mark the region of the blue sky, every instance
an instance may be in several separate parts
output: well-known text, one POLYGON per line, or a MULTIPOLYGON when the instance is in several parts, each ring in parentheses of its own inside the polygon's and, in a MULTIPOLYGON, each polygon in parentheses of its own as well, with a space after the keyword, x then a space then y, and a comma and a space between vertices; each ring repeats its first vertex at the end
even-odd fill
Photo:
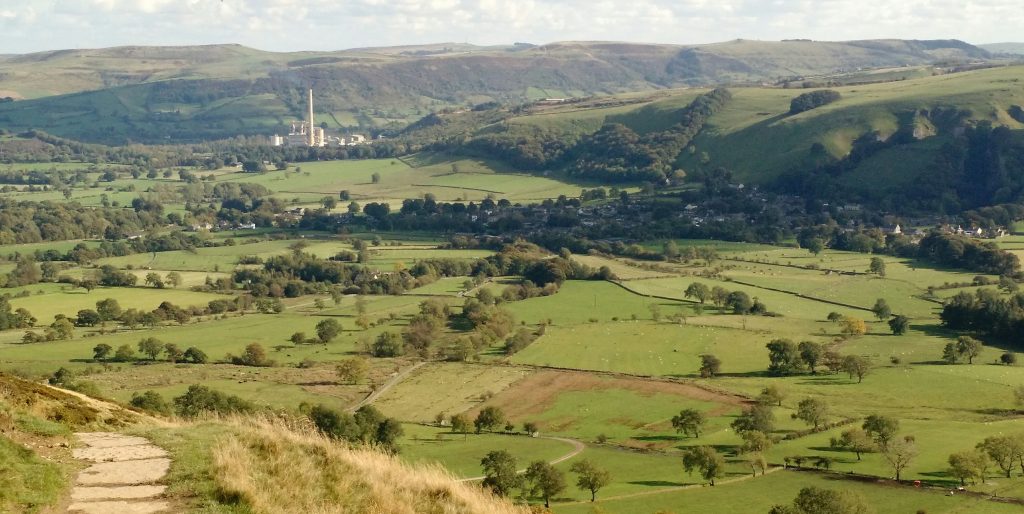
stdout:
POLYGON ((541 43, 570 40, 607 40, 681 44, 723 41, 737 38, 774 40, 792 38, 831 40, 887 38, 926 39, 954 38, 976 43, 1023 40, 1024 10, 1019 0, 960 1, 942 0, 553 0, 303 0, 0 0, 0 53, 17 53, 66 48, 89 48, 128 45, 168 45, 234 43, 275 51, 320 50, 442 42, 466 42, 478 44, 541 43))

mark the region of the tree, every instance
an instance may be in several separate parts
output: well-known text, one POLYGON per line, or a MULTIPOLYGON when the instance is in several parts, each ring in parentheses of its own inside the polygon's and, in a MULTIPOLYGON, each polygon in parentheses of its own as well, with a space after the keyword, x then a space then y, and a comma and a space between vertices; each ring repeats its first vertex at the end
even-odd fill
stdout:
POLYGON ((812 374, 817 374, 815 369, 820 360, 824 350, 821 344, 810 341, 803 341, 799 343, 798 347, 800 358, 807 366, 810 370, 812 374))
POLYGON ((793 415, 794 418, 799 419, 812 426, 816 432, 819 426, 827 421, 829 410, 828 406, 824 401, 814 398, 806 398, 798 403, 797 411, 793 415))
POLYGON ((867 333, 867 327, 864 321, 858 318, 847 316, 843 316, 841 323, 841 333, 851 336, 859 336, 867 333))
POLYGON ((854 452, 859 462, 863 453, 871 452, 875 450, 875 444, 867 432, 859 428, 852 428, 842 432, 841 437, 832 445, 854 452))
POLYGON ((948 364, 956 364, 959 360, 961 356, 960 352, 958 350, 956 342, 950 342, 945 345, 943 349, 942 360, 948 364))
POLYGON ((130 345, 124 344, 117 348, 114 356, 114 360, 121 362, 127 362, 131 361, 135 359, 135 351, 130 345))
POLYGON ((708 481, 710 485, 715 486, 714 479, 724 476, 725 468, 725 463, 724 459, 714 448, 707 446, 701 446, 686 450, 683 455, 683 462, 684 468, 687 473, 691 474, 695 471, 699 472, 702 478, 708 481))
POLYGON ((531 495, 541 497, 544 501, 545 508, 550 508, 550 498, 562 492, 566 486, 565 479, 563 473, 550 464, 545 461, 535 461, 530 464, 525 472, 524 477, 531 495))
POLYGON ((183 279, 181 274, 176 271, 172 271, 167 274, 165 278, 165 282, 171 286, 172 288, 176 288, 183 284, 183 279))
POLYGON ((888 324, 891 330, 894 335, 904 335, 907 331, 909 327, 909 317, 902 315, 897 315, 888 321, 888 324))
POLYGON ((333 319, 326 319, 317 323, 315 329, 319 340, 325 344, 329 342, 338 336, 342 329, 341 324, 337 321, 333 319))
POLYGON ((816 256, 820 254, 824 250, 825 246, 823 241, 819 238, 811 238, 804 242, 804 245, 809 252, 816 256))
POLYGON ((956 350, 959 355, 969 358, 968 359, 969 364, 973 364, 973 358, 974 358, 980 355, 983 349, 983 343, 975 338, 968 336, 959 336, 956 343, 956 350))
POLYGON ((778 386, 774 384, 770 384, 762 389, 761 393, 757 398, 757 403, 769 405, 781 406, 782 401, 785 399, 786 395, 784 391, 778 386))
POLYGON ((975 447, 979 450, 982 451, 1004 472, 1006 477, 1010 479, 1013 466, 1020 460, 1024 459, 1024 447, 1019 437, 1003 435, 1004 436, 991 436, 986 438, 975 447))
POLYGON ((321 203, 324 209, 329 211, 334 209, 338 205, 338 200, 331 196, 326 196, 322 198, 321 203))
POLYGON ((611 475, 608 471, 597 466, 587 459, 582 459, 572 464, 569 471, 578 474, 576 485, 579 489, 590 491, 592 496, 591 501, 596 501, 596 495, 599 490, 611 482, 611 475))
POLYGON ((796 344, 788 339, 775 339, 766 344, 769 354, 770 363, 768 369, 769 373, 776 375, 788 375, 798 371, 801 367, 801 362, 800 353, 796 344))
POLYGON ((165 285, 161 276, 155 272, 151 272, 146 275, 145 279, 145 283, 159 289, 163 289, 165 285))
POLYGON ((871 310, 874 314, 877 319, 881 321, 891 316, 891 309, 885 300, 879 297, 876 301, 871 310))
POLYGON ((676 431, 685 435, 692 433, 694 438, 699 437, 701 430, 706 422, 706 418, 703 413, 695 409, 684 409, 677 415, 672 417, 671 422, 676 431))
POLYGON ((878 257, 871 257, 868 272, 873 273, 881 277, 886 277, 886 263, 882 258, 878 257))
POLYGON ((471 423, 468 417, 464 414, 452 415, 450 419, 451 431, 454 433, 460 433, 467 434, 470 430, 471 423))
POLYGON ((393 332, 386 331, 378 335, 371 347, 371 354, 376 357, 396 357, 404 354, 404 348, 401 336, 393 332))
POLYGON ((359 214, 361 212, 361 208, 358 202, 352 200, 348 205, 346 210, 348 214, 353 215, 359 214))
POLYGON ((102 322, 112 321, 117 319, 122 315, 122 310, 117 300, 108 297, 107 299, 101 300, 96 303, 96 310, 99 315, 102 322))
POLYGON ((379 184, 381 180, 381 174, 377 172, 373 172, 371 176, 371 182, 374 184, 379 184))
POLYGON ((966 485, 966 480, 970 479, 973 484, 978 478, 984 483, 985 479, 985 475, 990 462, 987 453, 976 449, 974 450, 967 450, 951 454, 948 458, 948 462, 950 466, 950 473, 956 478, 960 480, 961 486, 966 485))
POLYGON ((684 293, 686 298, 695 298, 699 303, 704 304, 711 296, 711 290, 704 284, 697 282, 692 282, 687 288, 684 293))
POLYGON ((152 337, 142 339, 138 342, 137 347, 139 352, 149 356, 151 360, 155 360, 158 355, 163 352, 164 346, 164 342, 152 337))
POLYGON ((871 361, 866 357, 855 355, 846 355, 842 361, 842 370, 848 374, 851 379, 855 376, 858 378, 858 383, 861 383, 863 379, 871 370, 871 361))
POLYGON ((355 384, 363 380, 367 375, 369 368, 367 360, 362 357, 352 357, 354 358, 344 359, 338 362, 336 366, 336 374, 343 383, 355 384))
POLYGON ((868 416, 862 425, 862 429, 871 437, 879 447, 884 449, 892 440, 899 428, 899 422, 894 418, 882 415, 873 414, 868 416))
POLYGON ((190 347, 183 353, 183 358, 196 364, 205 364, 208 360, 207 355, 202 351, 195 347, 190 347))
POLYGON ((720 286, 714 286, 711 291, 711 300, 716 306, 720 308, 724 306, 728 298, 729 294, 727 290, 720 286))
POLYGON ((713 378, 720 372, 721 366, 721 361, 716 356, 709 354, 700 354, 701 364, 699 371, 702 378, 713 378))
POLYGON ((1017 361, 1017 357, 1015 353, 1011 351, 1007 351, 1000 355, 1000 363, 1007 365, 1015 365, 1017 361))
POLYGON ((812 487, 801 488, 791 506, 774 505, 771 509, 769 514, 868 514, 872 512, 862 495, 848 490, 834 490, 812 487))
POLYGON ((538 425, 534 422, 523 422, 523 431, 527 434, 531 436, 535 436, 539 433, 539 429, 538 425))
POLYGON ((520 478, 516 472, 516 460, 510 453, 504 450, 490 451, 481 461, 481 465, 485 475, 483 482, 483 486, 491 489, 498 496, 505 497, 521 483, 520 478))
POLYGON ((75 323, 77 326, 88 327, 92 327, 102 322, 99 315, 96 311, 89 309, 83 309, 78 311, 75 323))
POLYGON ((831 322, 836 323, 837 323, 843 319, 843 315, 837 312, 833 311, 828 314, 826 319, 831 322))
POLYGON ((182 360, 184 356, 184 352, 174 343, 168 343, 164 345, 163 350, 167 357, 169 362, 176 363, 182 360))
POLYGON ((912 438, 908 437, 891 441, 887 445, 883 447, 883 455, 894 471, 896 481, 900 481, 902 472, 911 463, 918 453, 916 446, 912 438))
POLYGON ((732 310, 734 314, 745 314, 750 313, 754 303, 748 294, 742 291, 733 291, 728 294, 725 304, 728 308, 732 310))
POLYGON ((774 414, 771 407, 765 404, 757 404, 746 409, 731 423, 731 427, 738 433, 749 431, 758 431, 767 434, 771 433, 774 429, 774 414))
POLYGON ((492 431, 504 425, 506 419, 502 410, 497 407, 491 406, 486 406, 478 414, 473 423, 477 434, 485 430, 492 431))
POLYGON ((759 431, 753 430, 740 433, 741 437, 744 441, 740 449, 742 453, 762 453, 767 451, 773 446, 773 441, 769 435, 759 431))
POLYGON ((59 316, 49 327, 53 335, 53 339, 60 340, 69 340, 74 338, 74 326, 71 321, 61 315, 57 315, 59 316))
POLYGON ((93 358, 96 360, 103 360, 109 357, 113 350, 113 349, 110 345, 103 343, 96 345, 93 349, 93 358))
POLYGON ((265 349, 258 343, 251 343, 245 347, 241 356, 231 360, 238 365, 261 367, 271 366, 274 363, 268 359, 265 349))

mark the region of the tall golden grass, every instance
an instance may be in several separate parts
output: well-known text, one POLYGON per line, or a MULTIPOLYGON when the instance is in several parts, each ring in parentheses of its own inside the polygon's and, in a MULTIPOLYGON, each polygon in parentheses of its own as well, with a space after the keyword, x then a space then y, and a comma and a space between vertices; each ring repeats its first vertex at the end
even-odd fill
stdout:
POLYGON ((420 513, 443 514, 522 514, 531 512, 529 508, 516 506, 471 484, 457 482, 448 472, 437 466, 413 466, 373 449, 352 447, 326 438, 308 427, 290 423, 285 420, 264 418, 236 418, 227 422, 237 427, 230 436, 218 441, 213 449, 215 478, 222 501, 243 503, 256 513, 337 514, 343 513, 390 514, 420 513))

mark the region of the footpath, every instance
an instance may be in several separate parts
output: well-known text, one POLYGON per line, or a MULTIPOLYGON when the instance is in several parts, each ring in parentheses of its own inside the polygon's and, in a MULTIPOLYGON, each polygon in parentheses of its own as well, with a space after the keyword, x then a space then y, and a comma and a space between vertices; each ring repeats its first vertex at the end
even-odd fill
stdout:
POLYGON ((145 438, 114 433, 96 432, 74 434, 85 446, 72 451, 75 458, 90 464, 78 474, 72 493, 68 513, 95 514, 150 514, 170 511, 170 505, 162 497, 167 486, 157 484, 168 472, 171 462, 166 452, 145 438))

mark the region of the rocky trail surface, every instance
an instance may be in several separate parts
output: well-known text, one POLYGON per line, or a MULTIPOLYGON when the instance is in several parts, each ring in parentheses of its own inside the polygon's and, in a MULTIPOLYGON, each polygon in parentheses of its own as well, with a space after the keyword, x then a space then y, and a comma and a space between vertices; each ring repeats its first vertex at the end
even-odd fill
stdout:
POLYGON ((157 484, 168 472, 171 462, 166 452, 145 438, 114 433, 91 432, 75 434, 84 446, 73 451, 75 458, 90 464, 77 475, 68 512, 86 514, 145 514, 170 512, 170 505, 162 497, 166 486, 157 484))

